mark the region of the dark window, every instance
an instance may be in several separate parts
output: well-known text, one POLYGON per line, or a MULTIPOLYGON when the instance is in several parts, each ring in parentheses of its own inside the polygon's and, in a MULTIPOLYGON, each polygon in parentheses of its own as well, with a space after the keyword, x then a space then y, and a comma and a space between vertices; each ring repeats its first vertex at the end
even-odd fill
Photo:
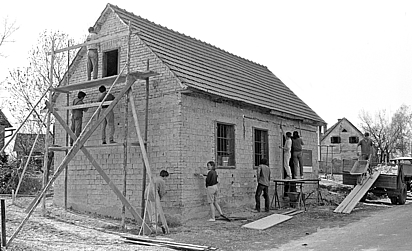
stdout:
POLYGON ((336 144, 341 143, 341 137, 339 136, 335 136, 331 137, 331 142, 332 144, 336 144))
POLYGON ((347 132, 347 130, 345 129, 343 129, 342 132, 347 132))
POLYGON ((351 136, 350 138, 349 136, 349 143, 356 144, 354 143, 359 143, 359 137, 355 136, 351 136))
POLYGON ((259 166, 260 164, 261 159, 264 158, 268 159, 268 132, 265 130, 254 129, 254 162, 255 166, 259 166))
POLYGON ((217 126, 217 133, 216 131, 217 139, 217 147, 216 145, 217 153, 217 166, 223 167, 230 166, 235 166, 235 132, 234 125, 231 125, 218 123, 217 126))
POLYGON ((119 60, 118 61, 119 50, 117 49, 115 50, 104 52, 103 57, 103 68, 102 77, 107 77, 111 76, 118 75, 118 70, 119 64, 118 66, 119 60))

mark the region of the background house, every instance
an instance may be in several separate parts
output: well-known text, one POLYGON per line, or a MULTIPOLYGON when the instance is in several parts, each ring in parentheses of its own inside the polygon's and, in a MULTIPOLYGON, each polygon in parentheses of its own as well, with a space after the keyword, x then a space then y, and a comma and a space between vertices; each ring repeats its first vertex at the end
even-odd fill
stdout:
MULTIPOLYGON (((235 206, 253 201, 256 184, 256 168, 262 158, 268 158, 273 177, 281 178, 283 174, 281 149, 284 132, 298 130, 305 141, 306 164, 311 167, 305 177, 317 177, 319 153, 320 131, 325 122, 266 67, 242 58, 203 42, 156 24, 108 3, 94 26, 100 36, 128 30, 128 21, 136 34, 131 37, 131 71, 146 71, 148 61, 151 69, 161 75, 150 78, 149 117, 147 151, 153 174, 158 175, 163 168, 171 172, 166 182, 168 192, 164 200, 164 210, 166 215, 182 218, 198 217, 208 213, 204 179, 194 174, 206 171, 206 163, 211 160, 217 161, 222 206, 235 206)), ((80 211, 85 211, 118 217, 121 212, 121 203, 80 151, 69 164, 67 183, 68 206, 80 211)), ((123 146, 101 145, 100 128, 89 139, 85 146, 95 146, 88 149, 117 187, 123 187, 123 146)), ((126 61, 127 43, 126 37, 101 43, 99 57, 99 78, 118 74, 126 61)), ((142 156, 138 147, 132 147, 128 149, 127 174, 127 199, 138 209, 141 204, 143 171, 142 156)), ((86 81, 86 49, 82 47, 71 66, 69 82, 73 84, 86 81)), ((144 125, 145 111, 145 83, 134 83, 133 90, 140 124, 144 125)), ((132 113, 125 114, 124 102, 119 102, 114 111, 116 124, 115 141, 122 142, 124 135, 124 118, 132 113)), ((64 178, 63 173, 54 183, 54 202, 58 205, 64 205, 64 178)), ((59 125, 55 127, 55 144, 65 145, 66 131, 59 125)), ((86 103, 96 100, 98 93, 97 89, 86 89, 86 103)), ((66 106, 66 94, 55 95, 56 105, 66 106)), ((55 152, 55 164, 59 164, 66 155, 61 152, 55 152)), ((136 131, 129 130, 129 142, 137 141, 136 131)), ((90 118, 95 109, 89 109, 84 116, 84 122, 90 118)), ((71 92, 69 97, 72 101, 78 92, 71 92)), ((133 119, 130 117, 128 127, 133 128, 133 119)), ((114 95, 118 94, 120 87, 115 87, 114 95)), ((66 113, 60 112, 63 118, 66 113)))
POLYGON ((6 132, 6 131, 10 131, 12 130, 7 130, 12 127, 12 126, 5 115, 4 114, 0 108, 0 149, 2 149, 5 144, 5 138, 11 136, 11 134, 7 135, 6 132))
MULTIPOLYGON (((347 165, 351 166, 353 163, 353 159, 358 159, 357 152, 357 145, 363 137, 363 133, 346 118, 342 118, 336 123, 326 131, 322 137, 321 144, 321 158, 320 167, 321 171, 330 173, 330 168, 333 166, 334 173, 341 173, 343 165, 347 165)), ((360 151, 360 147, 358 150, 360 151)))

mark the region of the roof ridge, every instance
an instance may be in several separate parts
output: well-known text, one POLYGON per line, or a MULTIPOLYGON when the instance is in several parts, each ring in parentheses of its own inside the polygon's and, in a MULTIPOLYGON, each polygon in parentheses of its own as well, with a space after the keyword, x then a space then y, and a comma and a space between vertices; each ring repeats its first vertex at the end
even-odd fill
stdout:
POLYGON ((176 33, 184 36, 191 39, 202 43, 214 48, 222 51, 235 57, 249 62, 254 64, 265 68, 268 69, 268 67, 264 65, 258 63, 246 58, 239 56, 228 51, 218 47, 209 43, 196 38, 185 34, 162 25, 149 20, 139 15, 137 15, 132 12, 128 11, 125 9, 119 7, 119 6, 112 4, 108 3, 107 5, 111 7, 113 7, 133 15, 141 19, 146 21, 163 28, 176 33))

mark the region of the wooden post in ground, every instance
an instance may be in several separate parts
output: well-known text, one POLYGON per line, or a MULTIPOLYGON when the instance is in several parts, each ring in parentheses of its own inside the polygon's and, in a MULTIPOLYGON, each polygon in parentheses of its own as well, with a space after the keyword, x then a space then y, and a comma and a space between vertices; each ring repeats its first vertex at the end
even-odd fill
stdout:
MULTIPOLYGON (((45 150, 44 154, 43 173, 43 187, 44 187, 48 184, 49 169, 48 165, 49 161, 49 149, 48 151, 49 143, 49 135, 51 119, 51 115, 49 110, 48 109, 47 116, 47 126, 45 136, 45 150)), ((52 47, 51 60, 50 75, 49 77, 50 85, 53 86, 53 81, 54 61, 54 56, 55 58, 54 49, 54 40, 52 40, 52 47)), ((42 202, 42 211, 44 217, 46 214, 46 197, 44 194, 42 202)), ((52 102, 52 91, 49 91, 49 102, 52 102)))
MULTIPOLYGON (((146 78, 146 95, 145 114, 145 122, 144 141, 144 145, 147 152, 148 129, 148 121, 149 101, 149 78, 146 78)), ((147 175, 145 163, 143 161, 144 169, 143 167, 142 184, 142 193, 141 208, 141 212, 142 218, 144 218, 145 210, 145 197, 144 195, 146 187, 146 177, 147 175)), ((149 65, 149 60, 147 60, 147 70, 149 71, 150 66, 149 65)))
MULTIPOLYGON (((124 140, 124 145, 123 172, 123 196, 126 197, 127 189, 127 170, 128 148, 128 124, 129 102, 130 88, 126 93, 125 99, 124 116, 124 137, 123 142, 124 140)), ((129 20, 129 33, 128 37, 127 58, 127 77, 130 73, 130 51, 131 29, 131 25, 129 20)), ((121 227, 125 229, 125 217, 126 219, 125 212, 126 214, 125 204, 122 204, 121 223, 121 227)))
POLYGON ((5 206, 5 200, 3 199, 0 200, 1 214, 1 247, 6 247, 6 223, 5 206))

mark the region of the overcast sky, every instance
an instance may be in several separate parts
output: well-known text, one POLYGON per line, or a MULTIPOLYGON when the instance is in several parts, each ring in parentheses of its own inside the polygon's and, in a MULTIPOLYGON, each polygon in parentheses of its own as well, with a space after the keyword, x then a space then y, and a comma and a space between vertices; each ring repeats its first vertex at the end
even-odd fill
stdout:
MULTIPOLYGON (((148 1, 126 0, 111 0, 111 3, 158 24, 211 44, 236 55, 266 66, 331 126, 340 118, 346 117, 358 127, 360 110, 364 110, 373 114, 379 110, 385 109, 392 114, 403 104, 410 106, 412 102, 412 1, 317 1, 269 0, 265 1, 223 0, 191 1, 175 0, 152 0, 148 1)), ((87 28, 95 23, 108 2, 91 0, 87 1, 76 1, 16 0, 2 3, 0 18, 8 18, 15 21, 20 28, 13 36, 15 42, 0 48, 0 52, 8 56, 0 59, 0 81, 6 77, 9 69, 20 66, 25 66, 29 51, 36 43, 39 34, 44 30, 59 30, 78 40, 87 34, 87 28)), ((6 107, 2 108, 11 121, 13 120, 6 107)), ((3 89, 0 98, 6 96, 3 89)))

